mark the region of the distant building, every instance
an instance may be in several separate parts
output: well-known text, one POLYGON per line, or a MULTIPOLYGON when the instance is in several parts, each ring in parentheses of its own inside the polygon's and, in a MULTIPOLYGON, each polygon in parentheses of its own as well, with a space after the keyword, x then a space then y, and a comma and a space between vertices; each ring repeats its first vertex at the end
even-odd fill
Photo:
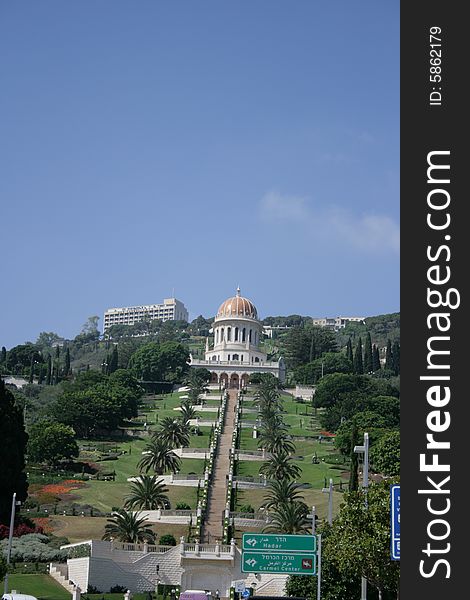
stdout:
POLYGON ((182 302, 174 298, 164 299, 163 304, 157 304, 107 309, 104 314, 103 333, 110 327, 117 324, 132 325, 145 319, 152 320, 163 320, 161 321, 175 320, 188 321, 189 315, 188 311, 182 302))
POLYGON ((336 331, 345 328, 348 323, 355 322, 365 324, 365 317, 352 316, 346 317, 339 316, 334 318, 313 318, 311 323, 315 326, 318 326, 327 328, 336 331))

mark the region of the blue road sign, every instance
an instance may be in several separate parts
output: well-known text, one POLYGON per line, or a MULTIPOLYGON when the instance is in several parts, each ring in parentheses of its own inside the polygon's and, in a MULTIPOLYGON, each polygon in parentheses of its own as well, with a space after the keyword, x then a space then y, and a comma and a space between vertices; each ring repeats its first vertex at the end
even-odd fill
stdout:
POLYGON ((400 560, 400 485, 392 485, 390 491, 391 513, 391 560, 400 560))
POLYGON ((243 598, 248 598, 250 596, 250 592, 249 589, 245 589, 241 594, 243 598))

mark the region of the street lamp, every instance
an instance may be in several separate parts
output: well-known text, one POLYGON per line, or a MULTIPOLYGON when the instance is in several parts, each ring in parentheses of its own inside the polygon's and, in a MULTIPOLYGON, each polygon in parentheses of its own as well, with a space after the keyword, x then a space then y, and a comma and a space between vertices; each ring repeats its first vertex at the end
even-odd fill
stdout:
POLYGON ((332 512, 333 506, 332 502, 333 496, 333 481, 330 477, 329 484, 329 486, 327 487, 322 488, 322 493, 327 493, 329 494, 328 505, 328 522, 331 526, 332 522, 332 512))
MULTIPOLYGON (((368 504, 367 499, 369 472, 369 435, 366 431, 364 434, 364 441, 363 445, 358 445, 354 447, 354 452, 358 454, 364 454, 363 471, 363 487, 365 494, 365 505, 367 509, 368 504)), ((364 576, 361 579, 361 600, 367 600, 367 580, 364 576)))
POLYGON ((156 577, 155 584, 156 582, 155 588, 156 596, 156 600, 158 600, 159 588, 160 579, 159 576, 159 571, 160 567, 157 563, 156 568, 156 577))

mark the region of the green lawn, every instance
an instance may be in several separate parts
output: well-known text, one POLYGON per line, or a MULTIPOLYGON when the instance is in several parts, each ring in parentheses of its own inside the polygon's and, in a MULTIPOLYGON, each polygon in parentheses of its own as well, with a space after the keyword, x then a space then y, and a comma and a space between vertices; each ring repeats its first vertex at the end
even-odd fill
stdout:
MULTIPOLYGON (((15 589, 17 592, 34 596, 40 600, 70 600, 71 594, 48 575, 40 574, 13 574, 8 577, 9 586, 9 590, 15 589)), ((89 600, 123 600, 123 593, 108 594, 103 594, 85 594, 89 600)), ((132 593, 133 600, 146 600, 146 594, 138 593, 132 593)), ((3 590, 3 581, 1 584, 3 590)))
MULTIPOLYGON (((68 591, 56 582, 53 578, 48 575, 42 574, 11 574, 8 578, 9 590, 16 590, 17 592, 34 596, 40 600, 70 600, 71 595, 68 591)), ((2 588, 3 590, 3 581, 2 588)))

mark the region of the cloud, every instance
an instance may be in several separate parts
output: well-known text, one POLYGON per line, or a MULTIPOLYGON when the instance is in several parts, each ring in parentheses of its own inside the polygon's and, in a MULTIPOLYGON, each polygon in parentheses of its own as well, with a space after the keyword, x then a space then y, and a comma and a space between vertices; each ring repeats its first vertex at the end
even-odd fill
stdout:
POLYGON ((302 222, 305 218, 309 217, 309 212, 305 198, 293 196, 288 196, 282 195, 274 191, 272 191, 263 196, 260 202, 260 210, 262 218, 276 220, 296 222, 302 222))
POLYGON ((310 236, 313 230, 316 238, 320 238, 330 244, 346 245, 353 249, 363 251, 391 252, 398 253, 400 244, 400 236, 398 223, 392 218, 386 215, 368 214, 356 215, 347 210, 336 207, 325 209, 315 209, 309 203, 307 198, 281 194, 272 190, 259 201, 259 214, 264 221, 277 222, 282 225, 296 228, 296 234, 310 236))

